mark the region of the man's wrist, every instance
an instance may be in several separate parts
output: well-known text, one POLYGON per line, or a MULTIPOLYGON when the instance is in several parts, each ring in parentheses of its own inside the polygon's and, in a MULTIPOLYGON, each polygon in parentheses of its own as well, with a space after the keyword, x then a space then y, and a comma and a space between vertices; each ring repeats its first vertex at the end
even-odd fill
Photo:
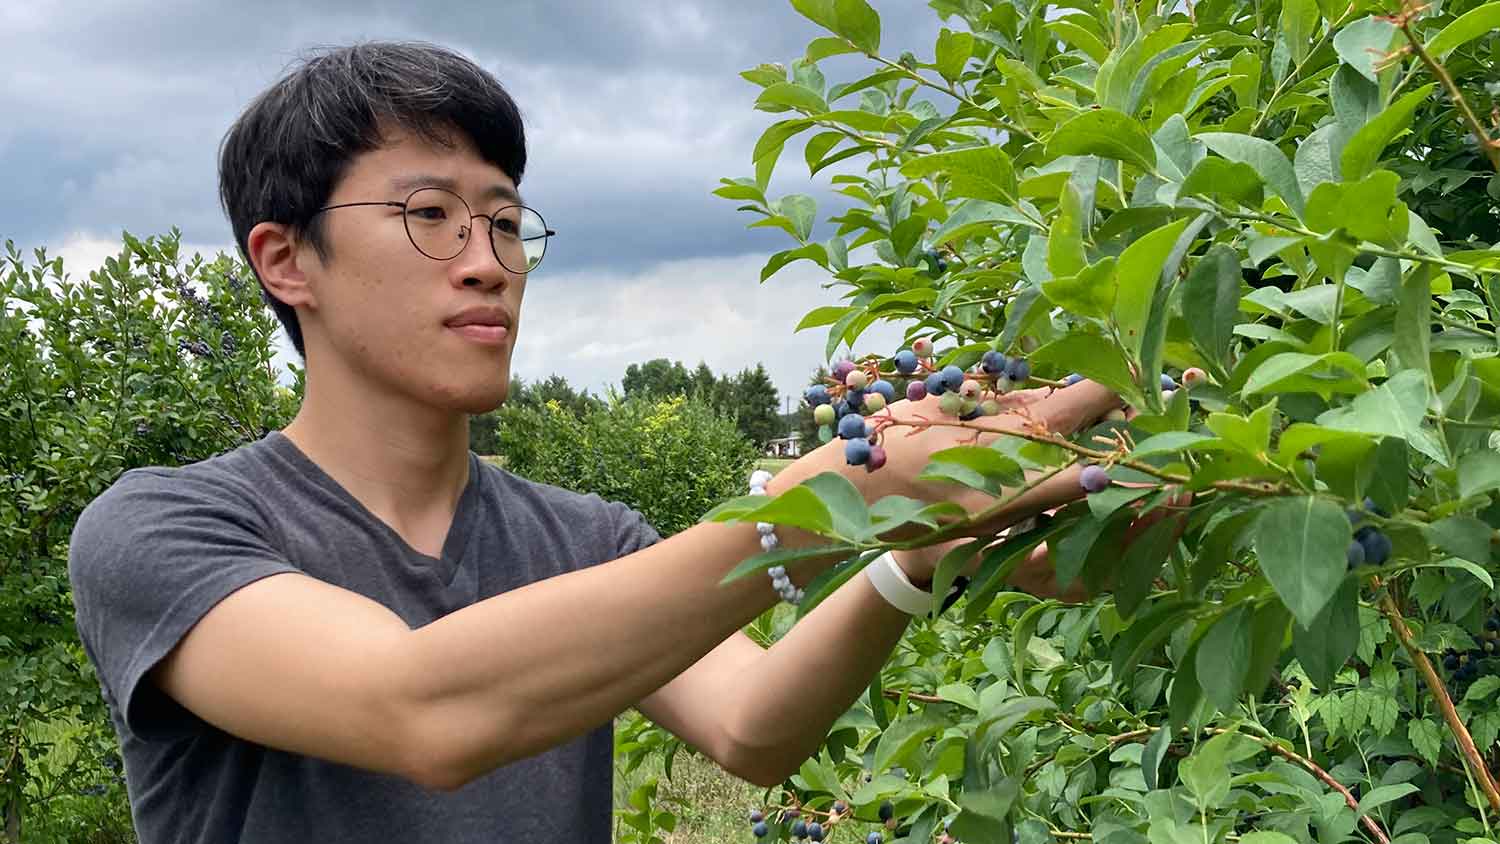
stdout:
POLYGON ((901 569, 913 586, 930 592, 932 587, 932 572, 907 557, 901 551, 892 551, 892 557, 897 566, 901 569))

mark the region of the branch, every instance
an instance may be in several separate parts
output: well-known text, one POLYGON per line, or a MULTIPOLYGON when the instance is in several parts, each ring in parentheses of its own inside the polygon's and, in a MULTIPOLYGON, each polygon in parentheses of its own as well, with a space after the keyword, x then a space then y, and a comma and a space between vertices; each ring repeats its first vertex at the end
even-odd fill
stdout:
MULTIPOLYGON (((1413 637, 1390 592, 1386 591, 1381 600, 1381 608, 1413 662, 1425 681, 1437 705, 1455 738, 1464 757, 1476 772, 1481 786, 1493 810, 1500 814, 1500 794, 1493 777, 1476 747, 1470 734, 1460 719, 1444 684, 1422 650, 1416 644, 1413 637)), ((1375 584, 1379 587, 1379 578, 1375 577, 1375 584)))
POLYGON ((1441 82, 1450 95, 1466 123, 1478 141, 1482 152, 1496 171, 1500 174, 1500 145, 1490 138, 1484 127, 1480 122, 1448 71, 1429 54, 1425 47, 1411 30, 1409 15, 1402 15, 1397 22, 1412 48, 1425 64, 1441 82))

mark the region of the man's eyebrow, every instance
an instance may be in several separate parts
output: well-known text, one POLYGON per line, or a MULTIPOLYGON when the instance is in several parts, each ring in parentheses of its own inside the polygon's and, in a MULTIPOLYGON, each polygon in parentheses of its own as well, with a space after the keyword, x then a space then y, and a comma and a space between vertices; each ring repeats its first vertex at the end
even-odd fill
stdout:
MULTIPOLYGON (((390 184, 391 189, 400 192, 409 192, 421 187, 439 187, 458 193, 456 180, 446 177, 419 174, 393 179, 390 184)), ((507 185, 497 183, 492 185, 481 193, 481 199, 502 199, 518 204, 525 204, 520 195, 507 185)))

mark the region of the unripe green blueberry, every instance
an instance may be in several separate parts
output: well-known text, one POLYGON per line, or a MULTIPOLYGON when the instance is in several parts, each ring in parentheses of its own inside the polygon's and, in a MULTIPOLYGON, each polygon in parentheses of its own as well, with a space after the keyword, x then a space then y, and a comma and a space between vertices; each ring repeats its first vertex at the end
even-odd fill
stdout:
POLYGON ((992 416, 999 415, 1001 411, 1001 406, 997 400, 989 399, 981 403, 980 408, 983 415, 988 416, 992 416))
POLYGON ((978 408, 979 402, 973 399, 964 399, 960 409, 961 414, 966 415, 974 413, 978 408))
POLYGON ((943 413, 956 416, 962 411, 963 399, 961 395, 955 392, 948 392, 943 395, 940 401, 940 409, 943 413))
POLYGON ((1013 385, 1010 379, 1006 375, 1001 375, 996 377, 994 385, 994 392, 1001 395, 1007 394, 1013 389, 1013 385))
POLYGON ((867 412, 872 413, 880 411, 886 407, 886 399, 882 394, 873 392, 866 395, 863 400, 862 408, 867 412))
POLYGON ((852 371, 845 377, 844 382, 847 386, 853 389, 862 390, 869 384, 869 378, 867 373, 862 370, 857 369, 852 371))
POLYGON ((1122 409, 1116 408, 1108 411, 1104 417, 1106 421, 1125 421, 1127 417, 1125 412, 1122 409))
POLYGON ((834 407, 830 404, 821 404, 814 408, 813 415, 814 421, 819 425, 831 425, 835 421, 836 415, 834 407))

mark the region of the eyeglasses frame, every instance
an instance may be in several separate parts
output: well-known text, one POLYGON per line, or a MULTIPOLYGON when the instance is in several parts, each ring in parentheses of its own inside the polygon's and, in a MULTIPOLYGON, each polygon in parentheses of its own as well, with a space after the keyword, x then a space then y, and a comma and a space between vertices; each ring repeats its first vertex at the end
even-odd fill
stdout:
MULTIPOLYGON (((413 190, 404 201, 373 201, 344 203, 326 206, 316 210, 313 215, 340 208, 362 206, 397 207, 403 210, 403 226, 413 247, 421 254, 430 259, 440 261, 452 261, 462 254, 463 248, 448 258, 437 258, 424 251, 416 242, 410 230, 407 212, 411 199, 416 193, 428 190, 436 190, 446 192, 458 199, 469 213, 468 220, 472 221, 475 217, 485 219, 489 225, 489 239, 493 254, 500 265, 507 271, 524 275, 539 266, 540 262, 526 270, 515 270, 507 266, 500 257, 494 243, 493 232, 499 214, 510 208, 521 208, 534 214, 542 221, 543 234, 538 237, 549 238, 558 233, 546 227, 545 218, 535 209, 520 203, 513 203, 500 207, 492 215, 474 214, 472 208, 462 196, 446 188, 435 186, 423 186, 413 190)), ((472 226, 464 225, 464 238, 472 231, 472 226)), ((543 245, 543 258, 546 253, 546 244, 543 245)))

